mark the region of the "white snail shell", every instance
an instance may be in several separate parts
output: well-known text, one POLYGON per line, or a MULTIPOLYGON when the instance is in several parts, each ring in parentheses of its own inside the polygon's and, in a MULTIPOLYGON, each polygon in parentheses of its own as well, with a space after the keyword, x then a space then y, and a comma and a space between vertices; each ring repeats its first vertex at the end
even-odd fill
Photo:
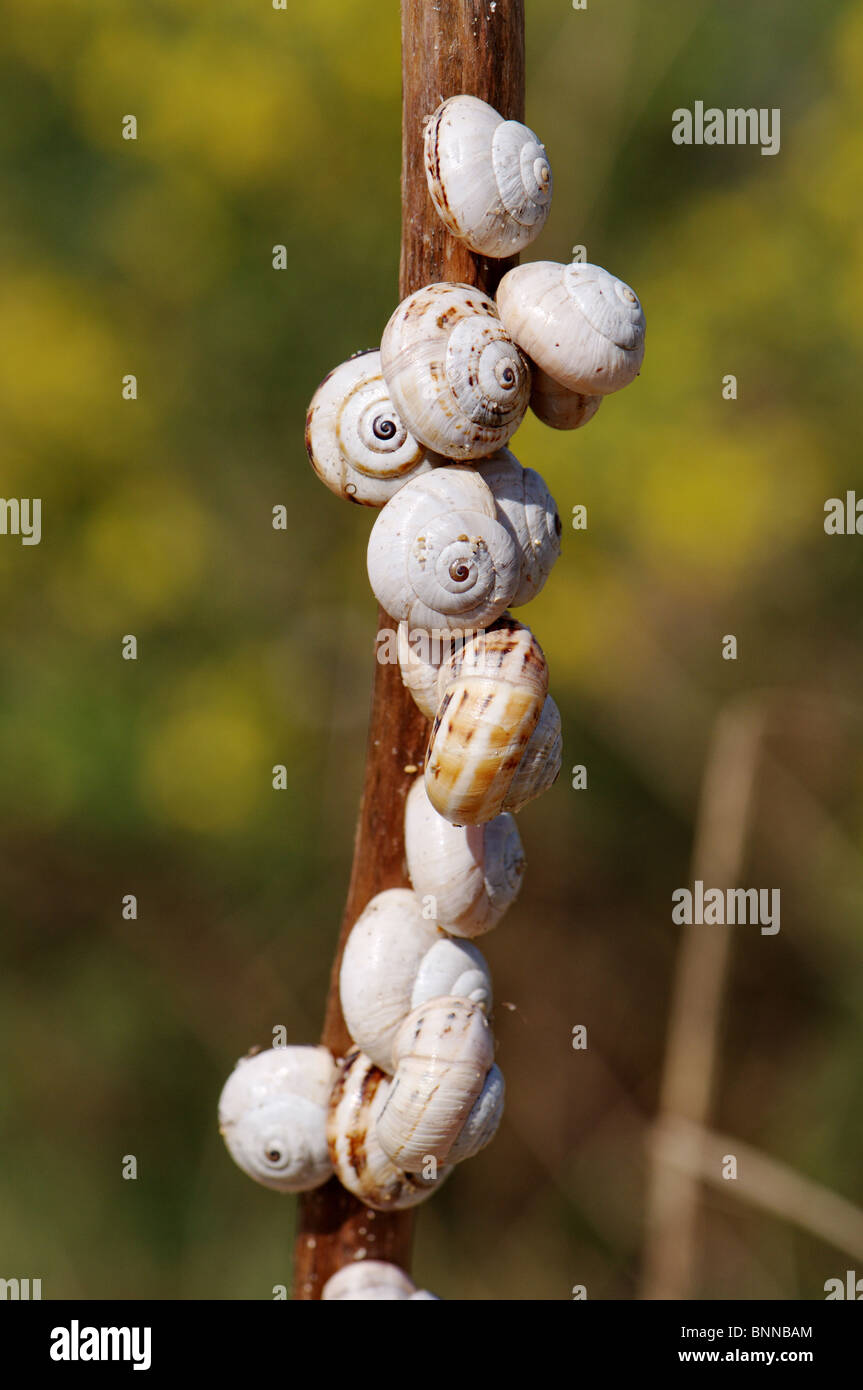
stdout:
POLYGON ((424 154, 427 182, 434 205, 448 229, 477 253, 498 259, 516 254, 536 238, 545 224, 552 197, 552 175, 545 149, 528 127, 516 121, 507 121, 490 105, 472 96, 458 95, 443 101, 425 127, 424 154))
POLYGON ((428 1199, 449 1173, 450 1167, 438 1167, 436 1178, 424 1178, 421 1172, 409 1174, 392 1161, 381 1145, 377 1133, 377 1123, 389 1096, 391 1081, 360 1050, 352 1049, 342 1063, 332 1090, 327 1121, 327 1133, 330 1157, 339 1181, 365 1204, 379 1211, 406 1209, 428 1199))
POLYGON ((642 306, 631 288, 601 267, 576 261, 568 265, 542 261, 515 267, 503 277, 496 293, 499 313, 510 334, 533 362, 567 390, 588 394, 606 395, 629 384, 639 372, 644 356, 645 322, 642 306))
POLYGON ((261 1184, 282 1192, 304 1192, 323 1184, 332 1174, 326 1139, 326 1121, 328 1101, 336 1070, 334 1062, 327 1048, 307 1046, 278 1047, 240 1059, 223 1088, 219 1103, 219 1127, 232 1158, 247 1174, 261 1184))
POLYGON ((502 449, 488 460, 478 461, 476 470, 492 490, 498 510, 498 518, 510 532, 518 547, 521 558, 520 583, 508 606, 515 607, 527 603, 539 593, 560 553, 561 523, 555 502, 540 474, 529 468, 524 468, 508 449, 502 449))
POLYGON ((436 900, 438 921, 446 932, 469 939, 493 929, 516 897, 522 885, 525 867, 524 851, 513 815, 504 813, 480 826, 454 826, 437 812, 429 800, 422 775, 412 785, 405 805, 405 848, 409 875, 416 893, 420 898, 432 897, 436 900))
POLYGON ((503 811, 517 808, 509 801, 510 788, 542 714, 548 687, 548 670, 541 648, 530 630, 509 617, 467 643, 441 666, 438 680, 443 697, 430 736, 424 773, 429 801, 444 818, 457 825, 476 825, 491 820, 503 811))
POLYGON ((397 887, 375 895, 349 932, 340 969, 339 985, 342 1010, 352 1040, 381 1070, 392 1072, 392 1041, 402 1021, 417 1005, 440 995, 462 995, 488 1010, 492 1001, 491 975, 480 951, 468 942, 451 940, 440 931, 433 920, 423 918, 423 904, 415 892, 397 887))
POLYGON ((527 411, 530 392, 530 369, 499 318, 494 302, 479 290, 463 284, 437 283, 426 286, 402 301, 386 325, 381 342, 381 364, 392 401, 410 431, 425 447, 452 460, 465 461, 489 455, 507 443, 527 411))
POLYGON ((380 507, 410 478, 434 466, 425 448, 411 435, 392 404, 382 375, 379 350, 355 355, 330 373, 317 389, 308 410, 305 435, 307 452, 315 471, 328 488, 338 496, 362 505, 380 507))
POLYGON ((367 550, 368 577, 375 596, 386 612, 397 621, 406 620, 410 626, 427 629, 485 627, 503 613, 520 586, 522 558, 509 530, 499 522, 494 494, 475 470, 454 467, 440 467, 407 483, 383 508, 372 527, 367 550))
POLYGON ((453 1150, 460 1159, 470 1156, 491 1139, 503 1109, 503 1084, 499 1071, 489 1080, 494 1067, 494 1038, 484 1012, 476 1005, 457 997, 436 998, 414 1010, 401 1025, 393 1044, 394 1076, 384 1105, 377 1120, 377 1138, 395 1165, 408 1172, 420 1173, 431 1157, 438 1163, 448 1162, 453 1150))
POLYGON ((438 672, 442 659, 450 654, 450 646, 444 647, 440 639, 422 629, 411 630, 406 620, 399 622, 397 634, 398 654, 402 683, 410 692, 414 701, 427 718, 433 719, 438 706, 437 687, 438 672))
POLYGON ((560 712, 554 700, 548 695, 544 703, 539 721, 529 741, 507 792, 505 803, 508 810, 515 812, 550 788, 559 775, 562 758, 562 734, 560 712))
POLYGON ((539 368, 534 368, 529 408, 541 421, 553 429, 572 430, 582 427, 594 417, 603 399, 602 395, 589 395, 568 390, 539 368))
POLYGON ((426 1290, 419 1290, 407 1274, 397 1266, 385 1261, 362 1259, 344 1266, 331 1276, 324 1286, 321 1295, 322 1301, 397 1301, 440 1300, 426 1290))

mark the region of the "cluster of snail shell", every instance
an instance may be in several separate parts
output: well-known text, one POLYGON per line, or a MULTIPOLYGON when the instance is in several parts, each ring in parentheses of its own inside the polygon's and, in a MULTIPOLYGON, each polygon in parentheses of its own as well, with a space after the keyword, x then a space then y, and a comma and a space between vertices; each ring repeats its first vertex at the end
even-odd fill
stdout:
MULTIPOLYGON (((403 683, 432 724, 424 767, 406 797, 404 839, 410 888, 392 888, 373 897, 349 933, 340 968, 340 1004, 354 1046, 338 1061, 323 1047, 277 1047, 240 1060, 221 1093, 219 1125, 233 1159, 256 1181, 282 1192, 308 1191, 335 1176, 373 1211, 403 1210, 427 1199, 459 1163, 485 1147, 497 1129, 504 1105, 504 1078, 494 1061, 491 973, 474 939, 495 927, 519 892, 526 864, 514 814, 553 783, 561 764, 561 717, 548 689, 548 668, 537 638, 509 612, 537 596, 560 553, 561 524, 554 501, 539 473, 522 465, 506 446, 529 409, 554 429, 578 429, 592 418, 604 398, 638 375, 644 353, 644 315, 634 291, 598 265, 534 262, 507 271, 493 299, 467 284, 427 284, 399 304, 383 331, 380 348, 358 354, 331 372, 316 391, 306 417, 306 446, 312 466, 331 492, 379 511, 368 542, 368 577, 376 599, 398 625, 398 657, 403 683)), ((542 230, 551 204, 552 176, 545 149, 531 130, 470 95, 446 99, 424 125, 424 158, 430 198, 449 231, 482 256, 506 258, 526 248, 542 230)), ((325 1299, 426 1298, 397 1267, 364 1260, 337 1272, 324 1291, 325 1299)))

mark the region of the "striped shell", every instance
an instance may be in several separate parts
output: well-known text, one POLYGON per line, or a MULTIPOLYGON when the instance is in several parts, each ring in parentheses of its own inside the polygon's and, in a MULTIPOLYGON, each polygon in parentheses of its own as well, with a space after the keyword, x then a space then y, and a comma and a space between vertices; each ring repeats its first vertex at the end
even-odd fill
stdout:
POLYGON ((494 493, 474 469, 440 467, 406 484, 384 507, 371 530, 367 554, 368 579, 379 603, 392 618, 426 630, 470 627, 483 628, 503 613, 520 586, 522 558, 509 530, 498 520, 494 493))
POLYGON ((422 775, 412 785, 405 805, 405 847, 409 875, 417 896, 435 901, 437 918, 444 930, 456 936, 472 938, 493 929, 516 897, 521 887, 525 868, 524 852, 514 817, 504 813, 480 826, 454 826, 437 812, 429 801, 422 775))
POLYGON ((357 1259, 338 1270, 324 1285, 321 1295, 322 1301, 400 1301, 437 1300, 436 1296, 425 1290, 419 1290, 407 1274, 397 1266, 388 1262, 370 1259, 357 1259))
POLYGON ((645 322, 641 304, 631 288, 599 266, 577 262, 567 265, 541 261, 515 267, 504 276, 497 290, 497 304, 502 319, 512 337, 533 362, 567 390, 587 394, 609 394, 629 384, 640 370, 644 354, 645 322))
POLYGON ((541 421, 552 428, 560 430, 574 430, 588 423, 595 415, 603 399, 602 395, 588 395, 567 390, 541 369, 536 368, 533 374, 530 408, 541 421))
POLYGON ((515 607, 527 603, 539 593, 560 553, 562 526, 555 502, 540 474, 529 468, 524 468, 509 450, 503 449, 492 457, 477 464, 477 471, 493 492, 498 511, 498 518, 509 531, 517 545, 521 559, 520 583, 508 606, 515 607))
POLYGON ((398 1167, 413 1173, 421 1172, 433 1158, 437 1163, 460 1161, 475 1153, 492 1139, 503 1110, 504 1091, 502 1074, 494 1064, 494 1039, 484 1011, 462 998, 436 998, 411 1013, 398 1031, 392 1051, 396 1068, 388 1096, 377 1120, 377 1136, 384 1150, 398 1167))
POLYGON ((333 493, 352 502, 379 508, 410 478, 434 466, 423 446, 410 434, 390 400, 381 370, 380 353, 376 350, 356 355, 335 369, 324 379, 313 397, 307 414, 305 437, 308 456, 317 474, 333 493))
POLYGON ((468 644, 440 667, 439 690, 444 692, 430 737, 424 772, 429 801, 444 818, 456 825, 477 825, 491 820, 503 811, 517 809, 508 794, 540 718, 547 695, 548 671, 541 648, 527 627, 507 618, 468 644))
POLYGON ((449 1168, 438 1167, 436 1177, 424 1178, 421 1171, 410 1175, 395 1164, 381 1146, 377 1133, 377 1122, 385 1107, 391 1087, 389 1079, 359 1049, 352 1049, 342 1063, 331 1095, 327 1124, 327 1136, 332 1164, 342 1185, 374 1210, 383 1211, 411 1208, 431 1196, 448 1174, 449 1168))
POLYGON ((508 442, 528 408, 531 372, 501 321, 493 301, 477 289, 462 284, 436 283, 417 291, 399 305, 384 330, 381 345, 381 362, 390 397, 407 427, 424 446, 449 459, 462 462, 490 455, 508 442))
POLYGON ((560 712, 553 698, 549 694, 544 702, 540 719, 528 743, 506 795, 506 807, 514 813, 550 788, 559 775, 562 758, 562 734, 560 712))
POLYGON ((518 121, 505 121, 495 109, 474 96, 458 95, 444 101, 425 125, 424 158, 429 192, 440 216, 450 232, 479 254, 499 258, 517 254, 538 236, 545 223, 551 203, 552 173, 544 148, 530 129, 518 121))
POLYGON ((398 887, 376 894, 351 929, 345 946, 339 977, 341 1007, 352 1040, 381 1070, 392 1072, 392 1043, 399 1026, 413 1008, 439 995, 462 995, 489 1011, 492 1001, 491 977, 481 952, 468 942, 451 940, 423 915, 424 905, 415 892, 398 887))
POLYGON ((293 1046, 270 1049, 241 1059, 226 1082, 219 1101, 219 1127, 232 1158, 255 1181, 281 1192, 307 1191, 327 1181, 332 1171, 327 1148, 326 1121, 328 1101, 336 1069, 329 1051, 324 1047, 293 1046))

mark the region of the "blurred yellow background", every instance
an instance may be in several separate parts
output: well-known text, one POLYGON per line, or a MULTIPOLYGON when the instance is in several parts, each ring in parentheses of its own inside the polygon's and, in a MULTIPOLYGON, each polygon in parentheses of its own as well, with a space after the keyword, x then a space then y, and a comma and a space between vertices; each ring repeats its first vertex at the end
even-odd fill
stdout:
MULTIPOLYGON (((274 11, 266 0, 8 1, 1 42, 3 495, 43 498, 42 544, 1 537, 0 792, 2 889, 0 1275, 43 1278, 43 1297, 264 1298, 289 1279, 295 1202, 254 1186, 231 1164, 215 1128, 217 1095, 236 1058, 284 1024, 295 1042, 316 1040, 346 884, 361 780, 376 611, 365 577, 364 548, 374 512, 342 505, 316 482, 303 449, 304 408, 321 376, 355 350, 375 345, 395 303, 399 236, 400 78, 398 5, 341 0, 274 11), (123 635, 138 637, 138 662, 121 660, 123 635), (272 790, 271 768, 288 766, 289 791, 272 790), (138 1156, 138 1181, 121 1179, 123 1155, 138 1156), (288 505, 290 530, 272 529, 274 505, 288 505), (127 893, 138 895, 138 920, 120 917, 127 893), (120 397, 127 373, 138 377, 138 400, 120 397), (128 113, 138 118, 137 142, 120 138, 128 113), (274 245, 287 246, 288 269, 272 269, 274 245)), ((671 891, 688 883, 702 773, 718 715, 754 704, 767 712, 741 883, 782 889, 781 933, 733 927, 712 1124, 831 1190, 863 1203, 863 1027, 860 538, 824 535, 824 501, 859 487, 863 326, 863 4, 614 0, 574 12, 567 0, 527 0, 528 120, 545 142, 555 171, 555 207, 529 258, 568 260, 575 244, 637 289, 648 319, 643 375, 575 435, 525 422, 513 448, 547 479, 564 520, 564 554, 540 599, 520 612, 543 642, 565 724, 565 770, 553 790, 519 817, 529 868, 521 900, 483 947, 495 975, 499 1048, 509 1100, 501 1135, 418 1213, 415 1272, 445 1298, 567 1298, 578 1283, 594 1298, 637 1297, 644 1261, 647 1130, 657 1104, 680 928, 671 925, 671 891), (781 151, 672 144, 672 111, 694 104, 781 109, 781 151), (569 767, 587 765, 588 790, 572 790, 569 767), (588 506, 587 531, 567 526, 575 505, 588 506), (720 657, 727 633, 739 639, 737 662, 720 657), (576 1024, 588 1026, 587 1051, 570 1046, 576 1024), (725 375, 737 376, 738 400, 722 399, 725 375)), ((816 1298, 852 1258, 746 1200, 742 1177, 703 1193, 691 1297, 816 1298)))

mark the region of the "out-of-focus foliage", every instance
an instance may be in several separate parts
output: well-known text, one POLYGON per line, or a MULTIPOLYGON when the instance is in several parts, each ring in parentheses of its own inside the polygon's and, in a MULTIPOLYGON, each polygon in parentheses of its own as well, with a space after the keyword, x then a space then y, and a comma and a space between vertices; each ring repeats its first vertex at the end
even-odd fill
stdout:
MULTIPOLYGON (((339 0, 275 11, 263 0, 152 0, 148 5, 7 0, 0 63, 3 495, 43 498, 43 542, 30 548, 0 536, 0 789, 3 944, 0 1217, 4 1276, 42 1277, 44 1296, 263 1297, 289 1278, 294 1202, 255 1188, 231 1166, 215 1130, 215 1100, 234 1059, 282 1023, 298 1042, 316 1037, 348 868, 361 774, 375 612, 363 572, 370 513, 341 505, 314 480, 303 451, 303 409, 319 378, 355 349, 375 344, 394 304, 399 234, 398 6, 339 0), (138 662, 120 660, 123 635, 138 637, 138 662), (290 790, 272 791, 271 768, 286 764, 290 790), (289 506, 290 530, 272 529, 272 507, 289 506), (138 921, 120 918, 126 893, 138 894, 138 921), (126 1153, 138 1156, 138 1182, 120 1178, 126 1153), (120 398, 125 374, 138 376, 138 400, 120 398), (138 141, 121 140, 121 120, 136 115, 138 141), (287 246, 288 270, 272 269, 274 245, 287 246)), ((555 168, 555 209, 532 256, 567 260, 575 243, 639 290, 649 332, 643 376, 575 436, 525 423, 514 448, 547 478, 565 519, 585 503, 589 529, 566 532, 563 559, 527 617, 546 649, 565 724, 565 765, 587 764, 588 791, 572 791, 568 775, 520 818, 530 869, 520 904, 484 946, 495 975, 501 1060, 508 1079, 508 1118, 496 1143, 463 1169, 418 1217, 420 1282, 448 1297, 564 1297, 578 1283, 593 1297, 632 1297, 638 1288, 645 1186, 645 1125, 655 1110, 678 933, 670 920, 670 891, 687 882, 701 772, 716 714, 738 698, 768 689, 771 714, 744 881, 782 888, 781 934, 735 928, 714 1123, 858 1202, 863 1048, 860 538, 824 536, 823 501, 863 483, 859 470, 863 320, 863 4, 620 0, 574 12, 564 0, 528 0, 528 118, 546 141, 555 168), (781 151, 672 144, 670 113, 693 104, 781 108, 781 151), (723 634, 739 637, 737 663, 720 659, 723 634), (588 1025, 587 1053, 569 1045, 576 1023, 588 1025), (722 399, 724 375, 738 377, 739 399, 722 399)), ((847 1257, 721 1193, 706 1197, 697 1295, 817 1297, 847 1257)))

